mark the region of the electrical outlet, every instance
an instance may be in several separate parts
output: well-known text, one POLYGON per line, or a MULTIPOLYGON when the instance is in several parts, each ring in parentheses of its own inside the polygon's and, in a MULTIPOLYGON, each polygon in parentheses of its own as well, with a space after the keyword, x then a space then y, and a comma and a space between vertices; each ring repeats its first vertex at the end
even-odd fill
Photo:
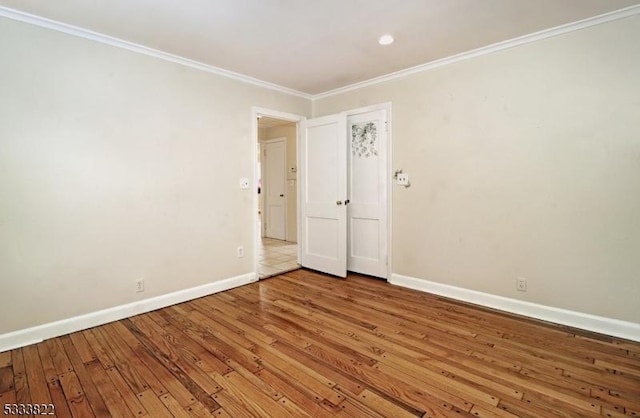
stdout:
POLYGON ((244 247, 242 246, 238 246, 237 249, 237 257, 239 258, 244 257, 244 247))
POLYGON ((527 279, 521 277, 516 279, 516 289, 517 291, 526 292, 527 290, 527 279))
POLYGON ((397 184, 400 185, 405 186, 409 186, 409 177, 407 173, 398 173, 397 176, 397 184))
POLYGON ((135 291, 138 292, 143 292, 144 290, 144 280, 142 279, 137 279, 135 283, 135 291))

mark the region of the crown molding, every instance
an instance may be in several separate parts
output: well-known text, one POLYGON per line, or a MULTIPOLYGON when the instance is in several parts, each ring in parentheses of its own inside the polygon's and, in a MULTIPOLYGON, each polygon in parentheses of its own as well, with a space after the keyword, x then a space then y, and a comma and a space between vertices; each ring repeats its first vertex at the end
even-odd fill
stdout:
POLYGON ((175 63, 235 80, 283 93, 311 100, 313 95, 248 76, 200 62, 124 40, 57 21, 0 6, 0 17, 3 17, 41 27, 112 46, 175 63))
POLYGON ((370 86, 405 77, 414 74, 427 71, 455 63, 526 44, 587 28, 601 24, 622 19, 640 14, 640 5, 636 5, 578 21, 500 42, 433 61, 367 80, 317 94, 312 96, 313 100, 321 99, 370 86))
POLYGON ((522 36, 433 61, 367 80, 317 94, 310 94, 200 62, 92 31, 71 25, 5 7, 0 5, 0 16, 101 43, 164 60, 275 91, 307 99, 313 101, 416 74, 451 64, 511 48, 583 29, 605 23, 622 19, 640 14, 640 5, 634 5, 626 8, 522 36))

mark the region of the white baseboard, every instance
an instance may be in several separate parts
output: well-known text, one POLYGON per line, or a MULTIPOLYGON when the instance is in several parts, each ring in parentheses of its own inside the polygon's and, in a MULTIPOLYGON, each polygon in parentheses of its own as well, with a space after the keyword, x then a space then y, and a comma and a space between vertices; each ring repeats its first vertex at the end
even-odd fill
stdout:
POLYGON ((640 342, 640 324, 547 306, 476 291, 398 274, 392 274, 390 283, 396 285, 442 296, 524 316, 617 337, 640 342))
POLYGON ((203 285, 147 299, 86 314, 25 329, 0 335, 0 352, 6 351, 40 342, 46 339, 52 338, 133 316, 212 294, 257 281, 257 276, 254 272, 245 274, 203 285))

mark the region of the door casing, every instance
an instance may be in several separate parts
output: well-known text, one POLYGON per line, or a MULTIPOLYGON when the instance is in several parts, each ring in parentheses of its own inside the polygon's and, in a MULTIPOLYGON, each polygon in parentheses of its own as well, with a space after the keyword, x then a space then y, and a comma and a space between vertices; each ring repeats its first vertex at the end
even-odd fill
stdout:
MULTIPOLYGON (((252 196, 253 250, 253 258, 252 262, 253 266, 254 281, 258 280, 259 276, 258 269, 258 244, 261 239, 261 231, 259 227, 258 212, 258 203, 257 184, 260 174, 257 170, 258 160, 258 116, 264 116, 284 120, 291 122, 296 123, 296 140, 299 144, 299 123, 307 118, 303 116, 271 109, 255 106, 253 106, 251 113, 251 176, 253 182, 250 189, 254 190, 252 196)), ((297 218, 298 226, 300 221, 298 209, 297 218)), ((298 191, 298 200, 297 205, 299 209, 299 188, 298 191)), ((298 261, 300 257, 298 248, 298 261)), ((300 232, 298 227, 298 238, 300 232)))
MULTIPOLYGON (((390 279, 393 268, 392 262, 393 258, 392 249, 392 205, 393 197, 392 166, 393 162, 392 143, 393 122, 392 117, 392 106, 391 101, 373 105, 352 109, 342 112, 347 117, 377 110, 387 110, 387 167, 386 171, 387 181, 387 272, 386 280, 390 279)), ((296 123, 297 133, 297 166, 300 167, 300 134, 299 123, 307 118, 303 116, 261 107, 253 106, 251 116, 252 137, 251 156, 251 166, 253 185, 257 185, 258 174, 256 169, 257 165, 258 139, 258 127, 257 122, 258 116, 266 116, 296 123)), ((258 243, 261 238, 258 226, 257 216, 254 216, 254 226, 253 230, 254 242, 253 260, 255 279, 258 280, 258 243)), ((300 189, 300 182, 298 182, 297 218, 298 227, 297 240, 299 244, 301 231, 300 224, 300 201, 302 193, 300 189)), ((258 195, 253 193, 253 214, 258 214, 258 195)), ((300 245, 298 245, 298 262, 300 259, 300 245)))

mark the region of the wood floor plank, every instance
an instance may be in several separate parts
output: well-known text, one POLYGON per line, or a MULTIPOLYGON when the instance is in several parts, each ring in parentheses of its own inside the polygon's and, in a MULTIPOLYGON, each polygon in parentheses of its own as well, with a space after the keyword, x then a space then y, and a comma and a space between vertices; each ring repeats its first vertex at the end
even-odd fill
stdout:
MULTIPOLYGON (((231 415, 230 415, 220 407, 213 412, 209 412, 207 408, 199 402, 196 402, 192 404, 184 408, 184 409, 190 417, 205 418, 217 417, 231 418, 231 415)), ((185 311, 188 312, 188 310, 185 311)))
POLYGON ((13 368, 10 366, 7 366, 0 368, 0 393, 6 392, 14 390, 14 381, 13 368))
POLYGON ((340 401, 339 397, 330 389, 336 385, 331 381, 320 376, 312 369, 299 362, 297 359, 287 358, 283 358, 274 348, 269 345, 255 347, 256 353, 261 359, 261 364, 272 372, 279 374, 275 369, 279 370, 283 373, 291 378, 301 382, 307 387, 313 391, 318 400, 326 399, 333 400, 335 404, 340 401), (322 379, 318 381, 317 377, 322 379))
MULTIPOLYGON (((70 376, 79 382, 83 396, 83 400, 82 404, 87 403, 83 401, 86 399, 95 416, 100 418, 109 416, 108 410, 89 374, 76 349, 68 335, 57 339, 64 348, 73 368, 73 372, 66 373, 64 376, 70 376)), ((62 378, 63 375, 60 375, 60 382, 64 390, 65 387, 62 378)), ((71 408, 72 413, 78 408, 71 408)), ((81 405, 82 411, 85 405, 81 405)), ((67 393, 65 390, 65 398, 67 393)))
POLYGON ((141 403, 148 412, 150 417, 157 418, 173 418, 173 416, 169 410, 160 400, 156 394, 150 389, 142 392, 136 395, 141 403))
POLYGON ((124 402, 134 416, 143 416, 147 414, 147 412, 139 401, 135 393, 134 393, 121 375, 117 368, 113 367, 106 370, 106 373, 117 391, 118 391, 124 402))
POLYGON ((165 394, 160 396, 160 400, 169 411, 173 417, 178 418, 189 418, 192 416, 180 405, 178 401, 169 394, 165 394))
POLYGON ((136 416, 132 412, 127 406, 126 402, 109 377, 107 373, 98 362, 91 362, 87 364, 87 369, 98 391, 101 395, 109 412, 112 417, 132 417, 136 416))
POLYGON ((58 373, 54 364, 50 353, 48 344, 44 342, 36 344, 42 365, 46 381, 50 383, 51 382, 58 380, 58 373))
POLYGON ((4 392, 0 392, 0 405, 2 406, 17 403, 16 398, 16 394, 15 390, 12 390, 4 392))
POLYGON ((23 350, 26 374, 33 403, 44 404, 51 403, 51 400, 47 383, 42 365, 36 344, 24 348, 23 350))
MULTIPOLYGON (((101 364, 103 368, 107 369, 115 366, 115 362, 103 346, 101 341, 98 340, 98 338, 102 339, 101 335, 97 334, 97 327, 92 329, 82 331, 82 333, 89 346, 94 353, 97 359, 101 364)), ((84 363, 82 358, 79 359, 84 363)))
POLYGON ((274 416, 292 418, 296 418, 290 412, 275 400, 264 393, 235 371, 222 376, 219 376, 215 379, 222 388, 222 390, 237 398, 243 397, 245 408, 251 413, 256 413, 263 416, 274 416))
MULTIPOLYGON (((164 387, 179 403, 183 408, 192 404, 196 401, 193 395, 158 359, 151 355, 144 345, 122 322, 112 324, 113 329, 131 349, 134 356, 132 361, 138 361, 146 367, 164 387)), ((114 369, 110 368, 108 371, 114 369)))
POLYGON ((45 341, 49 349, 49 353, 52 359, 54 365, 58 374, 59 375, 73 371, 74 369, 70 360, 66 353, 64 348, 60 339, 51 339, 45 341))
POLYGON ((175 316, 178 312, 167 309, 159 312, 160 316, 169 323, 163 327, 174 337, 173 344, 181 349, 184 357, 189 355, 193 357, 193 363, 204 371, 220 374, 225 374, 231 371, 230 367, 210 352, 202 345, 198 341, 182 331, 180 322, 175 320, 169 312, 175 312, 175 316))
POLYGON ((10 351, 6 351, 4 352, 0 352, 0 368, 12 366, 12 352, 10 351))
POLYGON ((127 351, 122 349, 110 333, 107 325, 95 329, 94 333, 104 349, 110 354, 110 357, 114 359, 114 365, 119 371, 123 377, 132 388, 136 394, 143 392, 151 388, 142 375, 136 367, 128 361, 126 361, 132 357, 127 357, 127 351))
POLYGON ((184 407, 192 404, 196 400, 193 393, 165 367, 165 365, 152 356, 143 348, 138 348, 136 351, 137 358, 149 368, 156 377, 157 379, 161 381, 169 393, 184 407))
POLYGON ((296 403, 302 410, 314 417, 323 418, 329 418, 333 416, 319 405, 321 398, 310 391, 307 386, 302 383, 295 380, 291 381, 285 374, 278 376, 268 369, 263 369, 256 374, 260 379, 272 387, 285 395, 289 399, 296 403))
POLYGON ((24 360, 23 349, 19 348, 11 351, 12 359, 11 361, 13 372, 16 403, 25 404, 31 403, 31 395, 27 379, 24 360))
POLYGON ((187 367, 188 363, 180 360, 173 352, 163 345, 163 339, 156 340, 161 346, 155 345, 153 340, 139 328, 137 326, 141 321, 132 322, 136 319, 131 317, 131 320, 124 320, 123 323, 141 342, 148 353, 167 369, 168 372, 179 381, 181 385, 193 395, 191 402, 195 399, 204 404, 211 413, 221 406, 211 398, 211 394, 219 391, 219 387, 214 384, 208 376, 195 367, 187 367), (211 386, 210 393, 206 390, 211 386), (196 370, 195 374, 188 372, 196 370))
MULTIPOLYGON (((280 392, 272 387, 267 383, 259 378, 256 374, 246 369, 232 359, 228 359, 227 363, 230 367, 230 372, 233 371, 237 373, 267 395, 272 399, 277 401, 281 399, 284 395, 280 392)), ((256 372, 257 373, 261 372, 260 371, 256 372)))
POLYGON ((391 402, 368 389, 366 389, 358 395, 358 401, 363 404, 369 407, 371 410, 380 412, 384 416, 391 416, 400 418, 404 417, 408 418, 417 416, 415 414, 408 411, 391 402))
POLYGON ((288 411, 289 415, 295 417, 310 418, 314 418, 314 416, 310 415, 297 405, 289 400, 288 398, 283 397, 278 400, 278 404, 282 405, 285 410, 288 411))
MULTIPOLYGON (((96 417, 84 393, 83 387, 74 371, 60 375, 60 384, 62 388, 69 407, 71 412, 74 417, 96 417)), ((102 416, 109 416, 107 411, 105 410, 102 416)))
POLYGON ((265 393, 255 386, 248 380, 243 377, 237 372, 234 371, 223 376, 219 376, 216 380, 223 390, 237 397, 241 393, 245 398, 245 402, 251 405, 251 409, 256 411, 265 411, 275 416, 280 416, 284 417, 295 418, 288 409, 282 406, 278 401, 265 393))
POLYGON ((249 417, 267 417, 266 411, 254 409, 257 408, 249 403, 244 396, 235 396, 226 390, 222 390, 213 395, 213 397, 217 403, 219 403, 224 410, 234 417, 240 417, 244 416, 249 417))
POLYGON ((96 360, 98 358, 86 339, 85 335, 81 332, 75 332, 69 335, 83 363, 88 363, 96 360))
MULTIPOLYGON (((373 365, 377 360, 367 354, 343 344, 337 343, 333 340, 314 332, 307 331, 303 334, 313 340, 313 348, 310 343, 305 349, 309 351, 316 350, 323 353, 331 353, 334 359, 339 358, 343 361, 373 365)), ((296 344, 295 336, 290 333, 288 338, 285 334, 276 332, 272 333, 268 327, 264 326, 264 322, 273 320, 270 315, 259 318, 252 318, 253 315, 242 315, 233 305, 220 304, 227 311, 235 311, 238 316, 243 319, 243 323, 250 324, 257 329, 267 330, 267 334, 275 340, 278 338, 287 338, 296 344)))
MULTIPOLYGON (((252 341, 249 345, 243 342, 245 338, 233 332, 227 333, 222 333, 211 328, 212 324, 206 325, 206 319, 194 319, 197 321, 201 321, 200 324, 205 326, 207 333, 201 337, 206 344, 215 345, 217 349, 224 357, 233 359, 247 369, 255 373, 261 368, 257 362, 258 358, 253 351, 255 345, 252 341)), ((197 318, 200 312, 194 311, 190 313, 190 317, 197 318)))
POLYGON ((230 290, 0 354, 0 403, 53 402, 60 417, 243 417, 445 417, 640 417, 640 343, 518 316, 396 286, 353 273, 343 280, 302 269, 230 290))
POLYGON ((356 418, 362 417, 375 418, 386 418, 386 416, 369 407, 363 403, 355 401, 354 402, 355 394, 354 397, 346 396, 346 398, 340 405, 340 415, 342 416, 356 418))
POLYGON ((137 356, 133 350, 121 337, 119 332, 115 329, 116 324, 112 323, 105 326, 107 334, 113 347, 116 347, 119 352, 119 357, 125 359, 118 362, 116 366, 121 372, 126 368, 130 370, 132 375, 138 376, 138 380, 144 382, 148 387, 152 389, 157 396, 168 393, 162 382, 158 380, 152 372, 142 363, 138 361, 137 356))
MULTIPOLYGON (((338 385, 347 388, 354 393, 360 393, 364 386, 360 380, 356 371, 361 365, 351 362, 339 353, 327 353, 310 346, 303 350, 297 349, 283 342, 278 342, 271 345, 278 351, 292 359, 300 359, 302 363, 310 362, 309 366, 320 375, 329 379, 332 387, 338 385)), ((338 403, 341 400, 337 399, 338 403)))

